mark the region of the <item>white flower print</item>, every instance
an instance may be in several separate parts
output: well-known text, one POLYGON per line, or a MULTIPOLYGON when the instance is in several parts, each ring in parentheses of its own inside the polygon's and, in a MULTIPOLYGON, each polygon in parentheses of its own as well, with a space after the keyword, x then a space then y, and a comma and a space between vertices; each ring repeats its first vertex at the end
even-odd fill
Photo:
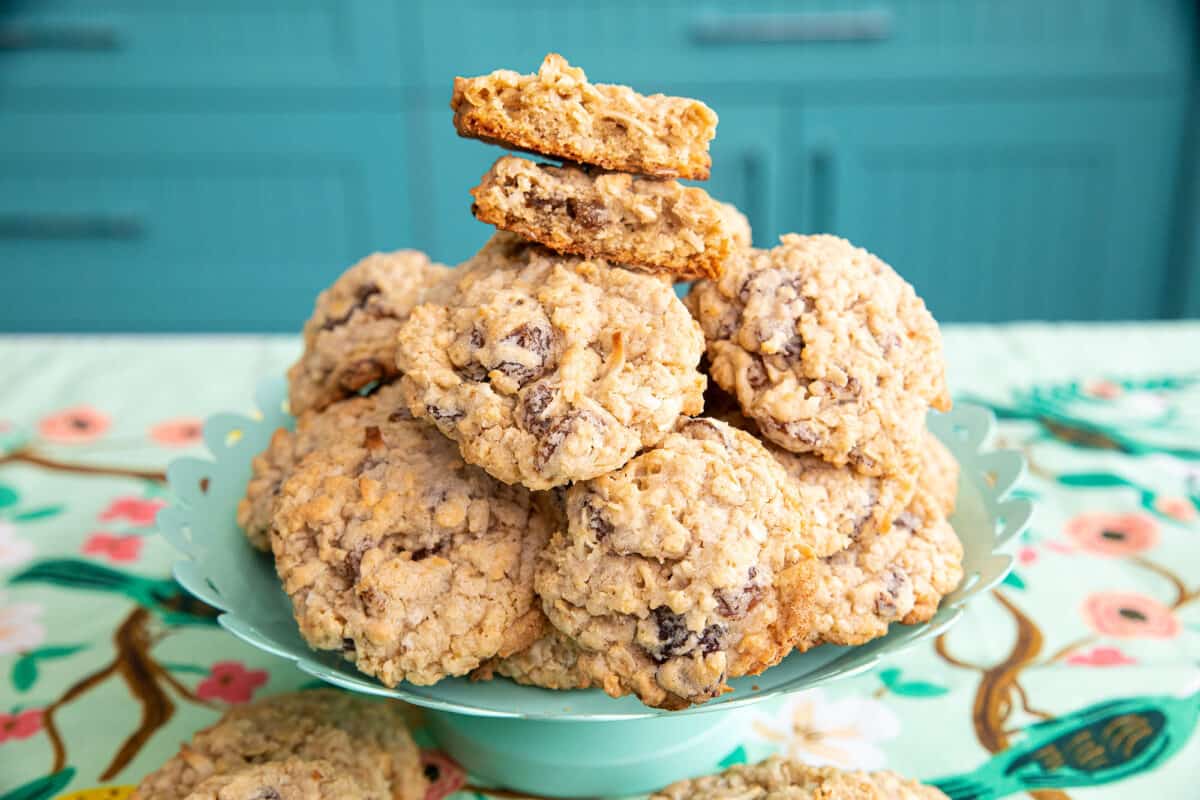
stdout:
POLYGON ((39 619, 42 613, 42 608, 36 604, 28 603, 4 604, 4 599, 0 596, 0 655, 10 655, 34 649, 42 643, 45 637, 45 630, 39 619))
POLYGON ((10 523, 0 520, 0 567, 15 567, 23 564, 32 558, 34 551, 34 545, 29 541, 18 537, 16 527, 10 523))
POLYGON ((862 697, 829 698, 823 690, 815 689, 795 695, 771 717, 760 716, 751 723, 751 735, 778 746, 780 754, 811 765, 831 765, 843 768, 878 769, 885 766, 887 756, 877 744, 897 737, 902 727, 896 715, 881 702, 862 697))

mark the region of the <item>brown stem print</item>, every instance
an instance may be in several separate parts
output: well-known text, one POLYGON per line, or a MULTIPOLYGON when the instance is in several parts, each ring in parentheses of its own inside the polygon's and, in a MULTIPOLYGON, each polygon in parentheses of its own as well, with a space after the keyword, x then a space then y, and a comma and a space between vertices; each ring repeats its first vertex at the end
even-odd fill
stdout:
MULTIPOLYGON (((1013 731, 1007 724, 1016 706, 1035 716, 1044 719, 1053 716, 1031 706, 1026 691, 1019 681, 1021 671, 1035 662, 1043 646, 1044 639, 1038 626, 999 590, 993 590, 992 595, 1013 618, 1016 628, 1016 636, 1012 649, 1002 661, 990 667, 983 667, 966 662, 949 653, 946 633, 935 639, 935 650, 941 658, 954 666, 979 672, 981 676, 973 707, 973 723, 976 736, 982 746, 992 754, 1008 748, 1013 731)), ((1056 790, 1036 790, 1028 793, 1037 800, 1069 800, 1069 794, 1056 790)))
POLYGON ((115 656, 111 662, 71 686, 56 700, 44 709, 43 723, 52 747, 53 761, 51 772, 57 772, 65 766, 67 758, 66 748, 54 717, 59 710, 87 692, 105 682, 115 675, 119 676, 141 708, 140 721, 135 731, 126 738, 101 776, 101 780, 110 780, 128 764, 150 737, 172 717, 176 707, 165 688, 170 689, 187 701, 203 705, 210 705, 181 684, 160 665, 150 651, 157 638, 150 632, 151 613, 143 607, 133 609, 117 628, 113 637, 115 656))
POLYGON ((73 463, 60 461, 43 456, 25 448, 0 456, 0 466, 9 463, 22 463, 53 471, 83 475, 125 477, 161 482, 165 482, 165 472, 158 470, 149 470, 112 466, 103 466, 73 463))

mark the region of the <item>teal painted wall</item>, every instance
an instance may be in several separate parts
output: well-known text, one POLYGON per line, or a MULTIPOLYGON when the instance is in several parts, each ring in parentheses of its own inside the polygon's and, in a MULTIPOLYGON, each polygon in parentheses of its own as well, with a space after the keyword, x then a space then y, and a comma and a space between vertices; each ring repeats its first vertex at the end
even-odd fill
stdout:
POLYGON ((1126 319, 1200 314, 1200 220, 1193 90, 1196 72, 1196 3, 1180 0, 839 0, 624 3, 617 0, 532 0, 520 3, 365 0, 9 0, 0 11, 0 330, 297 330, 320 289, 371 248, 417 247, 450 264, 468 257, 491 230, 472 219, 468 191, 501 151, 454 136, 448 106, 452 78, 505 66, 531 72, 550 49, 561 52, 598 80, 701 97, 721 115, 708 190, 748 212, 760 247, 787 231, 840 233, 881 255, 912 281, 941 320, 1126 319))

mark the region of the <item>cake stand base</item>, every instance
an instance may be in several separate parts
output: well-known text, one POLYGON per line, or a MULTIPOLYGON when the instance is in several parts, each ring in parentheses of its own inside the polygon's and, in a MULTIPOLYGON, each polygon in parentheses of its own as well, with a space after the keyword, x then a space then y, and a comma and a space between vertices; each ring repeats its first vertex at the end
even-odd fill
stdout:
POLYGON ((744 736, 748 708, 673 717, 669 715, 618 721, 569 722, 471 716, 427 710, 424 717, 439 745, 468 771, 499 787, 549 797, 614 797, 651 792, 676 780, 709 772, 714 764, 734 750, 744 736))

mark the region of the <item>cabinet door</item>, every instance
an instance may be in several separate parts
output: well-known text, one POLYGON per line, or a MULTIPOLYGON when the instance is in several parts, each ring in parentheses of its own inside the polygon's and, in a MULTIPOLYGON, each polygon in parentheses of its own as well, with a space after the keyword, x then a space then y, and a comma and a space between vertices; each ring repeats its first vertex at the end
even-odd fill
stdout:
POLYGON ((1166 312, 1170 223, 1175 171, 1181 158, 1182 100, 1165 93, 1109 99, 1006 100, 810 105, 794 113, 804 144, 793 153, 798 188, 789 197, 808 230, 836 232, 880 255, 913 283, 938 319, 978 321, 1025 319, 1127 319, 1160 317, 1166 312))
MULTIPOLYGON (((447 263, 458 263, 476 252, 493 232, 493 228, 475 220, 470 211, 472 199, 469 192, 504 150, 473 140, 458 138, 454 131, 449 110, 441 103, 428 105, 415 117, 419 122, 413 136, 417 155, 409 165, 416 188, 415 212, 418 222, 414 236, 414 244, 447 263)), ((699 95, 719 111, 718 134, 712 145, 713 167, 710 181, 696 183, 718 199, 736 204, 750 218, 756 241, 771 243, 784 225, 780 212, 782 156, 781 139, 782 116, 779 105, 700 91, 699 95)))
POLYGON ((395 114, 61 114, 8 114, 0 134, 0 259, 5 274, 0 299, 0 329, 33 331, 120 330, 298 330, 311 311, 316 295, 349 265, 373 249, 410 246, 403 116, 395 114))

